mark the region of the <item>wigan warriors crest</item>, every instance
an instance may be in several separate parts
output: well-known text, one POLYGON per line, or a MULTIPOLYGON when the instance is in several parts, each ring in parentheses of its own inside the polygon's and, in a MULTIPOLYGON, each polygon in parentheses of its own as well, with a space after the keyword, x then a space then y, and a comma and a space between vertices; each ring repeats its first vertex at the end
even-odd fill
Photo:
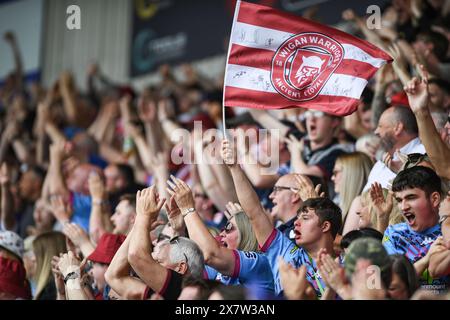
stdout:
POLYGON ((330 37, 317 33, 302 33, 293 36, 282 43, 276 52, 272 60, 271 79, 273 86, 280 94, 289 99, 296 101, 305 101, 313 99, 317 96, 332 74, 339 65, 343 58, 344 54, 344 49, 340 43, 330 37))

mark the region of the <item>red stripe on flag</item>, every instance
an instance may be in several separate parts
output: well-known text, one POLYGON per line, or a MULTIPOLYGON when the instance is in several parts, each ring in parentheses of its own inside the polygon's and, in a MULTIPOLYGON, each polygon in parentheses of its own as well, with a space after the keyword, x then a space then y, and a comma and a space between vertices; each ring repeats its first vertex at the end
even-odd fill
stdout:
POLYGON ((388 61, 392 61, 392 58, 386 53, 370 43, 338 30, 300 17, 295 15, 286 13, 269 7, 243 2, 241 2, 237 21, 253 25, 282 31, 295 34, 306 32, 312 32, 321 33, 330 37, 343 44, 350 44, 358 47, 373 57, 383 59, 388 61))
MULTIPOLYGON (((271 71, 272 59, 275 53, 275 52, 268 50, 252 48, 239 45, 233 44, 230 52, 230 56, 228 62, 229 64, 240 65, 271 71)), ((378 69, 370 64, 350 59, 344 59, 337 68, 334 74, 343 74, 368 79, 372 77, 376 73, 378 69)))
POLYGON ((339 96, 319 95, 311 101, 301 102, 292 101, 284 97, 277 93, 270 93, 259 91, 238 88, 227 86, 225 88, 225 105, 228 107, 246 107, 260 109, 269 109, 292 108, 300 107, 319 110, 328 113, 340 116, 342 116, 350 114, 356 110, 360 100, 339 96))
POLYGON ((240 65, 262 69, 267 71, 271 71, 272 59, 275 53, 274 51, 252 48, 239 45, 233 44, 231 49, 229 58, 228 63, 231 64, 240 65))

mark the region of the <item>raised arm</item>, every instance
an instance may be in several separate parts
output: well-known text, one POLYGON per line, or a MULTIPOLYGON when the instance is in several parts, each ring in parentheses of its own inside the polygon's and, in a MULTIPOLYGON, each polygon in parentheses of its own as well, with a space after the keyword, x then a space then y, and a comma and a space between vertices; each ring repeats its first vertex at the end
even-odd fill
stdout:
POLYGON ((96 172, 92 172, 89 177, 88 181, 89 185, 89 189, 92 200, 92 205, 90 217, 89 222, 89 231, 91 239, 96 243, 103 233, 112 231, 113 228, 110 219, 106 218, 105 220, 105 216, 109 217, 109 205, 107 202, 107 196, 104 184, 100 177, 96 172))
POLYGON ((187 184, 183 181, 172 176, 170 181, 168 183, 171 188, 167 190, 175 200, 180 210, 171 210, 169 214, 172 220, 180 216, 184 216, 184 220, 188 230, 191 239, 198 244, 203 253, 205 259, 205 263, 225 275, 232 276, 235 268, 235 258, 232 250, 220 246, 208 230, 201 218, 195 210, 195 204, 192 192, 187 184))
POLYGON ((136 211, 137 213, 133 231, 130 240, 128 254, 128 260, 132 268, 145 283, 148 286, 155 292, 160 292, 163 288, 169 271, 153 259, 152 254, 152 246, 149 235, 152 223, 156 221, 160 210, 164 203, 165 199, 157 199, 155 186, 137 192, 136 201, 136 211))
POLYGON ((438 175, 447 179, 450 179, 450 150, 446 144, 442 140, 435 126, 428 107, 429 96, 428 87, 428 77, 426 72, 421 67, 424 77, 420 80, 415 77, 404 88, 408 96, 409 103, 416 117, 419 131, 419 136, 435 168, 438 175))
POLYGON ((133 232, 133 228, 114 256, 105 274, 105 279, 112 289, 118 293, 123 299, 136 300, 142 299, 145 292, 146 286, 144 282, 137 278, 130 275, 131 268, 128 259, 128 253, 130 241, 133 232))
POLYGON ((14 209, 13 200, 13 196, 10 189, 10 177, 9 170, 6 163, 2 163, 0 169, 0 179, 1 195, 0 216, 1 220, 0 221, 0 230, 2 227, 6 230, 13 230, 15 226, 14 209))
POLYGON ((255 121, 262 125, 264 128, 269 129, 279 129, 280 131, 280 136, 284 137, 288 132, 289 131, 289 127, 271 115, 266 111, 259 109, 249 109, 249 112, 255 121))
POLYGON ((217 208, 222 211, 226 209, 226 204, 230 201, 234 201, 237 199, 234 191, 234 188, 230 174, 227 168, 222 164, 215 164, 215 160, 205 151, 203 141, 199 140, 194 142, 194 154, 200 181, 203 188, 208 196, 217 208), (225 174, 222 170, 226 170, 225 174))
POLYGON ((15 85, 16 89, 21 89, 23 86, 23 65, 20 50, 15 35, 11 32, 6 32, 4 36, 4 39, 10 44, 14 58, 15 68, 14 73, 15 71, 15 85))
POLYGON ((236 149, 233 150, 228 140, 223 140, 222 142, 221 155, 225 163, 229 167, 232 177, 239 202, 252 223, 252 226, 259 244, 264 244, 272 232, 273 230, 273 226, 267 215, 266 215, 257 195, 245 174, 237 162, 236 149))

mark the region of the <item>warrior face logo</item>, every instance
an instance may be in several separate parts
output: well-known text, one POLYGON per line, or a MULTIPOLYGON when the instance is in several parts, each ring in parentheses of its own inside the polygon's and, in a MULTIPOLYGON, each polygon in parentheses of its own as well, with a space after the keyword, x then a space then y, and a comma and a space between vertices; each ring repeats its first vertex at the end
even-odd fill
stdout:
POLYGON ((272 61, 271 80, 274 87, 278 92, 290 100, 299 101, 304 101, 312 99, 317 96, 324 85, 343 59, 344 51, 342 46, 336 41, 326 36, 316 33, 303 33, 294 36, 288 39, 279 47, 274 56, 272 61))

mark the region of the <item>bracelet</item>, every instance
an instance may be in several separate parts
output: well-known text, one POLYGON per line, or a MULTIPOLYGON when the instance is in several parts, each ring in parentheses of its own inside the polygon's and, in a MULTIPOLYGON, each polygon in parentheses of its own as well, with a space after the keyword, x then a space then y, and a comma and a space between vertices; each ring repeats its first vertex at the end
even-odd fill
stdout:
POLYGON ((95 205, 104 206, 102 205, 107 205, 109 202, 105 200, 92 199, 92 204, 95 205))
POLYGON ((182 213, 183 218, 187 216, 188 214, 195 211, 195 208, 192 207, 187 209, 182 213))

